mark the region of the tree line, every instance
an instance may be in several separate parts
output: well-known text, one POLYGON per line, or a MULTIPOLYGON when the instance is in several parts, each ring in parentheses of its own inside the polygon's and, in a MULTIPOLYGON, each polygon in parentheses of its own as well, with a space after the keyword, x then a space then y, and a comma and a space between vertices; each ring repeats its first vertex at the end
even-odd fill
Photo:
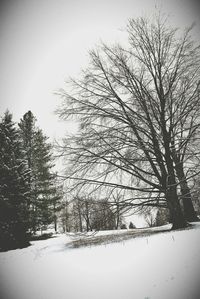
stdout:
POLYGON ((36 119, 31 111, 27 112, 20 121, 18 125, 13 122, 11 113, 6 111, 0 122, 0 249, 7 249, 27 246, 31 237, 36 231, 41 230, 48 224, 53 223, 56 230, 57 220, 57 211, 61 208, 62 190, 56 179, 56 173, 52 170, 54 165, 52 153, 52 145, 48 142, 48 138, 44 134, 41 129, 36 126, 36 119))
POLYGON ((96 198, 80 195, 75 195, 70 202, 65 201, 65 208, 61 211, 60 216, 60 225, 64 232, 84 232, 106 230, 110 230, 119 229, 123 228, 124 222, 124 218, 121 213, 117 213, 110 204, 107 199, 94 199, 96 198))
POLYGON ((124 196, 117 207, 122 210, 134 209, 138 211, 156 207, 168 210, 173 229, 183 228, 187 226, 189 221, 199 221, 194 207, 191 189, 195 179, 199 173, 199 157, 200 101, 199 97, 200 87, 200 48, 192 36, 193 25, 182 32, 176 28, 169 26, 168 19, 157 14, 153 19, 138 18, 129 20, 126 29, 128 39, 126 47, 119 44, 111 46, 102 43, 94 50, 90 51, 90 62, 79 79, 70 79, 66 89, 61 89, 59 93, 63 100, 61 105, 57 112, 61 119, 75 119, 79 124, 79 130, 75 136, 66 138, 60 147, 62 155, 67 162, 66 174, 65 179, 71 193, 75 190, 83 191, 103 197, 111 198, 120 191, 124 196))

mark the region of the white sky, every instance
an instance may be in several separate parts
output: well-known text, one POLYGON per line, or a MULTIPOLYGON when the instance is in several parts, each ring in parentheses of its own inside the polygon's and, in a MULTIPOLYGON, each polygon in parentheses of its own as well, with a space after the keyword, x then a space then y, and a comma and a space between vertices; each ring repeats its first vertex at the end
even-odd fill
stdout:
POLYGON ((4 113, 7 107, 13 114, 14 120, 18 121, 28 110, 32 111, 38 120, 38 124, 51 139, 64 136, 64 130, 73 131, 73 124, 60 122, 54 112, 60 101, 59 97, 53 94, 54 90, 64 87, 64 81, 70 76, 75 76, 87 62, 87 52, 97 44, 100 39, 106 42, 115 42, 124 35, 119 29, 125 27, 128 18, 135 17, 150 13, 155 10, 155 5, 162 7, 164 12, 172 13, 174 22, 185 26, 193 20, 195 16, 192 8, 183 1, 179 0, 158 1, 152 0, 37 0, 30 1, 19 0, 7 0, 0 5, 0 39, 1 43, 0 58, 0 115, 4 113))

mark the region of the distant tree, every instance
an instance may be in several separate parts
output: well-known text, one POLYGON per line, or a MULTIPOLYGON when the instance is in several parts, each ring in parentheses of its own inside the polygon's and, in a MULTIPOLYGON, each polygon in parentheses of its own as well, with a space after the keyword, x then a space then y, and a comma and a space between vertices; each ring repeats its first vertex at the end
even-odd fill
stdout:
POLYGON ((146 207, 144 211, 143 212, 144 217, 146 224, 150 227, 154 227, 156 225, 155 218, 155 212, 152 208, 146 207))
POLYGON ((91 231, 92 229, 91 220, 92 214, 94 211, 94 200, 92 198, 88 197, 84 198, 83 197, 82 208, 82 215, 85 223, 86 229, 86 231, 91 231))
POLYGON ((69 218, 69 222, 71 222, 73 230, 83 232, 81 231, 104 230, 111 230, 115 229, 116 221, 116 217, 115 213, 107 200, 97 200, 93 198, 86 196, 80 196, 76 195, 73 199, 71 209, 69 207, 70 214, 69 218))
POLYGON ((69 202, 67 201, 63 201, 62 208, 60 211, 59 215, 59 219, 61 224, 62 229, 64 233, 67 232, 73 231, 73 225, 72 216, 70 212, 69 206, 69 202))
POLYGON ((91 231, 92 229, 92 221, 95 210, 95 203, 94 199, 88 196, 83 195, 85 196, 76 195, 73 199, 73 209, 74 223, 76 223, 77 230, 82 231, 91 231))
POLYGON ((73 198, 72 208, 72 212, 73 229, 77 232, 82 232, 84 228, 83 227, 83 208, 82 201, 81 197, 77 196, 75 196, 74 200, 73 198))
POLYGON ((136 227, 131 221, 129 224, 129 229, 135 229, 136 227))
POLYGON ((92 217, 93 217, 92 222, 92 229, 97 230, 111 230, 115 229, 116 225, 116 217, 115 213, 111 208, 110 204, 109 204, 108 200, 104 199, 106 200, 96 200, 94 205, 94 209, 92 217))
POLYGON ((28 170, 25 161, 18 130, 16 129, 12 119, 12 115, 7 111, 2 119, 0 123, 0 249, 9 249, 25 247, 29 244, 27 230, 28 232, 28 202, 29 198, 28 177, 28 170))
POLYGON ((113 195, 112 193, 112 197, 110 201, 112 208, 113 213, 114 211, 115 217, 115 229, 121 228, 120 227, 123 221, 123 215, 126 210, 126 208, 124 212, 124 210, 125 209, 121 208, 125 206, 123 202, 123 196, 121 190, 116 190, 116 191, 113 195))

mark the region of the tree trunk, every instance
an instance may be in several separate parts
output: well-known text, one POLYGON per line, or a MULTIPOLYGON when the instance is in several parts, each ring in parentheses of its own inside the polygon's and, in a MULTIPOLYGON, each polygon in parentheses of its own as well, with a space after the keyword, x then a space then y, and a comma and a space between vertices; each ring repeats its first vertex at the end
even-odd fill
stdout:
POLYGON ((166 199, 170 213, 170 216, 172 224, 172 230, 177 229, 184 228, 188 226, 188 225, 182 210, 181 207, 177 193, 177 186, 176 182, 175 171, 172 158, 171 155, 167 133, 165 132, 164 138, 165 144, 165 153, 166 163, 168 174, 166 182, 166 189, 165 196, 166 194, 166 199))
POLYGON ((120 216, 119 206, 119 202, 117 202, 116 206, 117 204, 116 217, 116 224, 115 229, 118 229, 119 228, 120 216))
POLYGON ((169 191, 167 192, 166 197, 167 202, 170 214, 170 219, 172 223, 172 230, 183 228, 187 227, 187 221, 186 221, 182 211, 181 208, 178 198, 176 190, 176 187, 171 187, 169 191))
POLYGON ((190 190, 188 186, 187 182, 183 169, 183 164, 181 163, 177 163, 175 167, 177 176, 180 183, 181 193, 181 197, 183 205, 184 213, 186 220, 190 222, 196 221, 200 221, 194 209, 193 203, 192 202, 190 190))
POLYGON ((88 215, 86 215, 86 229, 88 233, 91 229, 90 223, 88 215))
POLYGON ((81 212, 79 202, 78 205, 78 212, 79 226, 79 231, 82 232, 83 231, 82 220, 81 212))
POLYGON ((57 217, 55 215, 54 220, 54 229, 57 234, 57 217))
POLYGON ((188 187, 186 182, 185 181, 186 185, 185 183, 186 186, 181 186, 181 190, 182 198, 184 213, 186 220, 190 222, 199 221, 200 221, 200 220, 197 215, 194 209, 193 203, 192 202, 191 195, 189 187, 188 187))

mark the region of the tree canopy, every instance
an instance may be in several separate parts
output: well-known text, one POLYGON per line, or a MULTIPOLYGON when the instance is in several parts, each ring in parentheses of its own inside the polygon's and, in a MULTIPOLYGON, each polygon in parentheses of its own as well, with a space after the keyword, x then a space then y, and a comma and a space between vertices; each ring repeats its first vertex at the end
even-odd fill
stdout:
POLYGON ((185 227, 187 218, 182 211, 179 195, 181 189, 184 207, 190 208, 190 217, 196 217, 190 197, 186 196, 189 190, 188 184, 191 174, 187 161, 192 154, 191 150, 193 141, 199 135, 199 81, 200 55, 199 48, 192 39, 191 32, 192 28, 186 28, 183 34, 167 25, 167 19, 157 16, 153 21, 142 18, 129 20, 127 27, 129 45, 125 47, 120 45, 109 46, 102 44, 95 50, 90 52, 90 63, 80 79, 71 79, 69 83, 73 88, 72 93, 65 90, 60 91, 63 101, 62 105, 58 112, 59 116, 64 119, 75 117, 80 124, 80 129, 76 136, 65 139, 62 150, 69 164, 66 176, 70 181, 72 188, 86 188, 101 191, 105 194, 106 190, 112 193, 117 189, 125 189, 124 202, 128 207, 149 206, 168 207, 174 228, 185 227))

